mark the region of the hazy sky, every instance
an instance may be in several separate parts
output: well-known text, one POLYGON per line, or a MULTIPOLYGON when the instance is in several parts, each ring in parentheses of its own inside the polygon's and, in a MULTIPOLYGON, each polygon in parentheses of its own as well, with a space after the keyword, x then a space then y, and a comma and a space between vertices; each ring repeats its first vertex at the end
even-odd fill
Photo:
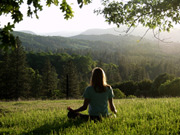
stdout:
MULTIPOLYGON (((58 32, 66 32, 71 33, 78 32, 82 32, 88 29, 99 28, 104 29, 108 28, 117 27, 114 25, 110 25, 107 23, 102 15, 97 15, 93 13, 94 9, 98 9, 101 6, 100 1, 102 0, 93 0, 91 4, 83 6, 83 7, 84 8, 80 9, 77 3, 77 0, 68 0, 68 3, 72 3, 71 7, 72 6, 74 13, 75 11, 73 19, 65 20, 63 15, 61 11, 60 12, 59 7, 55 6, 48 7, 44 6, 42 11, 38 13, 40 19, 36 19, 34 15, 33 18, 27 17, 27 8, 26 4, 23 5, 21 9, 24 15, 24 20, 17 24, 16 25, 14 30, 20 31, 21 30, 27 30, 32 31, 38 34, 42 34, 58 32)), ((1 27, 11 20, 10 17, 0 16, 1 23, 1 27)), ((45 6, 45 1, 43 0, 44 4, 45 6)), ((121 1, 125 1, 127 0, 123 0, 121 1)))
MULTIPOLYGON (((54 6, 48 7, 44 6, 44 10, 38 13, 40 19, 36 19, 35 16, 33 18, 27 17, 26 13, 27 9, 26 5, 23 6, 21 10, 23 11, 24 15, 24 20, 17 24, 16 25, 14 30, 28 30, 32 31, 36 33, 43 33, 60 32, 64 31, 69 32, 80 32, 84 31, 88 29, 97 28, 108 28, 113 27, 113 25, 109 25, 105 20, 102 15, 97 15, 93 13, 94 9, 96 9, 100 7, 100 0, 94 0, 91 4, 87 5, 85 5, 81 10, 77 4, 77 0, 71 0, 67 1, 70 3, 74 2, 72 6, 74 13, 75 11, 73 19, 65 20, 62 13, 59 9, 59 7, 54 6)), ((2 26, 8 22, 10 17, 0 17, 1 20, 3 20, 1 23, 2 26)))

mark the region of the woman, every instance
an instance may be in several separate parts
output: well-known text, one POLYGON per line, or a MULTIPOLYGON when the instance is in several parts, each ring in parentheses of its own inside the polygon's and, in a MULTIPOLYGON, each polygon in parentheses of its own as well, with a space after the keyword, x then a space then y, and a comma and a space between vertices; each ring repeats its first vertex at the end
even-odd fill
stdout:
POLYGON ((90 81, 90 86, 87 87, 83 95, 84 99, 84 103, 83 104, 80 108, 76 109, 72 109, 71 107, 66 108, 69 110, 68 117, 70 118, 74 118, 79 117, 86 120, 90 119, 93 120, 99 120, 102 118, 100 117, 105 117, 109 115, 108 108, 108 101, 109 103, 110 110, 116 114, 117 112, 117 111, 113 103, 113 99, 114 95, 113 91, 110 85, 108 85, 106 80, 106 76, 102 68, 97 67, 93 69, 92 74, 90 81), (89 109, 88 111, 89 115, 85 115, 80 113, 78 113, 87 109, 87 108, 89 104, 89 109))

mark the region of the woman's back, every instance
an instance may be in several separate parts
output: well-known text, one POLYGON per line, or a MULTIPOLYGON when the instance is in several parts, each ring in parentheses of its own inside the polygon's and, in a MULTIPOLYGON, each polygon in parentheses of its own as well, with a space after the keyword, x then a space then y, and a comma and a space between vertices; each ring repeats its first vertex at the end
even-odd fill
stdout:
POLYGON ((86 98, 90 100, 89 107, 89 115, 94 116, 100 116, 100 115, 104 116, 108 115, 108 99, 111 99, 114 95, 112 88, 107 86, 105 92, 96 92, 96 91, 93 86, 88 86, 90 87, 87 87, 83 96, 85 98, 86 98))

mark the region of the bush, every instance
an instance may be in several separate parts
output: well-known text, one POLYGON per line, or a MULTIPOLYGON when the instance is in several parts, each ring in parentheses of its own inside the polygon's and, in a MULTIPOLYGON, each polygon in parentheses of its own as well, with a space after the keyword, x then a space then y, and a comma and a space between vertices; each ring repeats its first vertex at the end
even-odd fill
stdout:
POLYGON ((122 91, 117 88, 113 90, 114 92, 115 97, 113 98, 118 99, 125 98, 126 96, 122 91))
POLYGON ((141 97, 150 97, 151 95, 151 93, 152 81, 147 79, 145 80, 143 80, 137 83, 138 87, 138 89, 135 93, 136 96, 141 97))
POLYGON ((121 90, 126 96, 133 95, 134 95, 136 91, 138 88, 137 83, 136 83, 132 81, 127 81, 125 82, 124 82, 117 84, 114 85, 113 88, 117 88, 121 90))
POLYGON ((157 77, 155 79, 152 85, 152 92, 151 90, 152 96, 156 97, 161 96, 159 92, 159 90, 158 90, 161 85, 162 84, 169 80, 171 81, 172 80, 176 77, 175 76, 170 74, 164 73, 165 74, 161 74, 157 77))
POLYGON ((173 97, 180 96, 180 78, 177 78, 171 81, 169 81, 169 80, 162 84, 160 86, 158 90, 160 94, 160 96, 165 96, 170 97, 168 96, 173 97))
POLYGON ((132 99, 133 98, 137 98, 137 97, 133 95, 130 95, 126 98, 132 99))

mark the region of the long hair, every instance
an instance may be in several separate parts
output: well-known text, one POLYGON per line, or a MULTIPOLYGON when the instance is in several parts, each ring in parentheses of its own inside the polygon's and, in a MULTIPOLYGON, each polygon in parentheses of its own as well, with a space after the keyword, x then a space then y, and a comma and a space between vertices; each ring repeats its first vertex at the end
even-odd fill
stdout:
POLYGON ((107 84, 106 76, 105 73, 102 68, 98 67, 97 67, 93 69, 92 74, 90 81, 90 85, 93 86, 96 92, 105 92, 106 90, 106 86, 111 86, 107 84))

